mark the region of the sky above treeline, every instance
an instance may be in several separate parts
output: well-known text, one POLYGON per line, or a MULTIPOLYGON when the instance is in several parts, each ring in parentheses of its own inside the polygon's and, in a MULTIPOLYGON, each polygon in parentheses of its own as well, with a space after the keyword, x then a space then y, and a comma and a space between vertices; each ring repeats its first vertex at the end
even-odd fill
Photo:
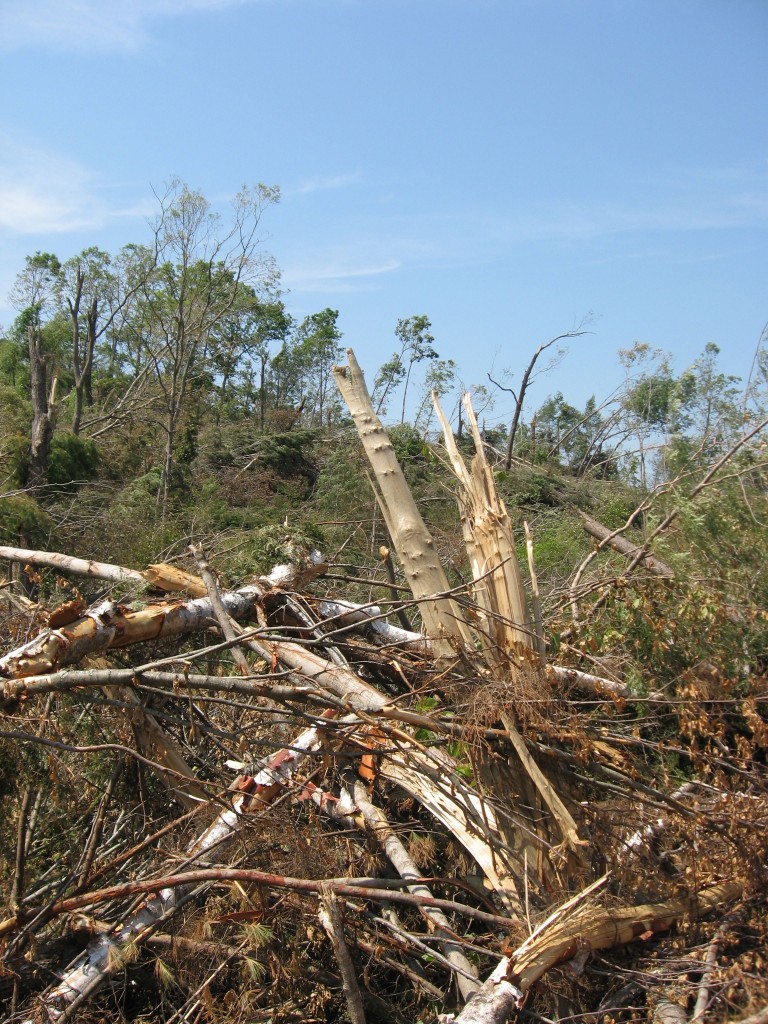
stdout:
POLYGON ((768 314, 768 2, 764 0, 0 0, 0 323, 9 326, 15 315, 7 296, 26 255, 42 249, 66 258, 93 244, 112 253, 125 243, 149 241, 148 221, 167 182, 178 176, 222 210, 242 184, 279 185, 283 198, 264 217, 265 246, 281 267, 287 308, 297 319, 328 306, 338 309, 344 344, 353 347, 369 378, 394 349, 396 320, 419 313, 430 317, 439 355, 454 359, 466 386, 509 371, 513 388, 538 344, 587 322, 590 334, 574 342, 558 368, 537 380, 529 400, 536 405, 557 389, 575 404, 606 396, 623 376, 615 353, 637 341, 672 352, 681 371, 712 341, 722 349, 722 369, 746 377, 768 314))

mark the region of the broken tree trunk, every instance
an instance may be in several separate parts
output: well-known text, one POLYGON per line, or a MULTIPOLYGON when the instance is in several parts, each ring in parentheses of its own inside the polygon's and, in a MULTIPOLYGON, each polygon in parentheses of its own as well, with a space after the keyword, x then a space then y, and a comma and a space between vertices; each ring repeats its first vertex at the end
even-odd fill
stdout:
POLYGON ((456 643, 473 647, 473 637, 456 602, 450 595, 451 588, 442 566, 432 538, 424 524, 398 462, 392 445, 372 405, 362 372, 350 348, 347 352, 348 367, 334 367, 333 372, 338 388, 347 404, 374 472, 381 495, 381 506, 389 532, 415 599, 419 604, 426 631, 435 644, 438 656, 456 653, 456 643))
POLYGON ((468 395, 463 396, 466 414, 476 451, 469 471, 454 441, 452 430, 433 393, 434 406, 442 428, 445 447, 454 473, 462 488, 457 495, 465 544, 472 568, 472 593, 478 608, 484 612, 484 628, 479 632, 486 663, 507 668, 509 653, 517 646, 531 650, 533 634, 508 514, 498 494, 492 472, 484 456, 482 438, 468 395))
MULTIPOLYGON (((98 654, 109 648, 117 648, 140 642, 176 636, 205 629, 217 624, 209 598, 200 598, 187 601, 164 602, 148 605, 135 612, 108 600, 98 603, 73 623, 58 629, 45 629, 37 637, 0 658, 0 675, 12 678, 44 674, 77 662, 87 654, 98 654)), ((237 620, 245 620, 253 614, 256 603, 263 592, 260 587, 253 585, 222 596, 227 613, 237 620)))
POLYGON ((505 1024, 514 1017, 522 1005, 524 996, 547 971, 558 964, 566 962, 581 952, 590 953, 662 934, 686 918, 697 919, 738 899, 743 894, 743 885, 735 882, 723 882, 690 896, 657 903, 615 908, 578 907, 573 913, 553 914, 547 925, 536 932, 511 955, 503 958, 477 994, 458 1016, 444 1015, 440 1020, 457 1024, 505 1024))
MULTIPOLYGON (((484 616, 484 628, 480 631, 484 665, 502 678, 525 676, 531 692, 544 696, 548 691, 548 684, 540 654, 536 646, 536 633, 530 620, 509 517, 484 454, 484 446, 469 395, 465 395, 463 401, 475 448, 470 472, 459 452, 450 426, 433 392, 433 403, 443 431, 443 438, 453 471, 462 488, 457 495, 465 544, 473 571, 472 591, 477 607, 484 616)), ((522 798, 533 807, 533 799, 540 800, 550 811, 564 841, 573 853, 580 853, 581 841, 578 836, 576 823, 551 784, 528 751, 513 714, 505 709, 500 717, 528 778, 522 798)), ((481 778, 500 771, 500 766, 491 767, 482 757, 474 757, 474 764, 481 778)), ((524 843, 525 856, 538 852, 524 843)), ((547 839, 554 846, 555 836, 547 829, 547 839)), ((545 863, 538 857, 540 868, 545 869, 545 863)))

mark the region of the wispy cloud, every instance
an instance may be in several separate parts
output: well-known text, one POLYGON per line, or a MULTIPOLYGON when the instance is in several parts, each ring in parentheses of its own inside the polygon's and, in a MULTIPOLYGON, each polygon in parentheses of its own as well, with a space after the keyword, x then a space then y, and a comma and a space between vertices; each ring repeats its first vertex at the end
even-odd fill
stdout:
POLYGON ((133 51, 148 41, 150 23, 159 18, 222 9, 247 3, 251 0, 0 0, 0 48, 7 50, 20 48, 45 47, 58 50, 95 51, 133 51))
POLYGON ((293 292, 314 292, 343 293, 375 290, 378 286, 375 279, 398 270, 402 266, 398 260, 389 260, 374 265, 342 266, 319 262, 313 266, 289 266, 283 271, 282 279, 285 285, 293 292))
POLYGON ((6 133, 0 132, 0 150, 3 156, 0 166, 0 229, 16 235, 58 234, 101 228, 114 219, 134 219, 148 216, 152 210, 147 200, 123 206, 108 202, 94 175, 84 166, 60 153, 38 146, 21 142, 6 133))
POLYGON ((628 200, 569 202, 516 210, 474 212, 476 223, 483 224, 486 235, 504 245, 540 241, 575 243, 613 236, 653 237, 759 227, 768 222, 768 181, 756 181, 742 188, 659 190, 636 194, 628 200))
POLYGON ((289 187, 285 191, 289 194, 293 192, 300 195, 305 195, 321 191, 340 189, 359 184, 363 178, 359 172, 355 172, 320 178, 309 179, 301 183, 293 189, 289 187))
POLYGON ((107 213, 105 203, 94 194, 93 183, 88 171, 75 161, 43 149, 24 145, 5 137, 0 140, 3 152, 3 162, 0 166, 0 227, 19 234, 56 233, 99 227, 104 223, 107 213))

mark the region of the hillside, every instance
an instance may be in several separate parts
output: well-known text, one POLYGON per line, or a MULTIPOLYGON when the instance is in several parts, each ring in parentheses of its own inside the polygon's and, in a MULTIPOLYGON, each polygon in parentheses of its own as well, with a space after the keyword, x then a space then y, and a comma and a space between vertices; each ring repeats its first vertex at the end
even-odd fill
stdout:
MULTIPOLYGON (((725 1020, 765 1014, 766 705, 762 427, 758 419, 723 450, 694 452, 684 473, 649 491, 612 473, 576 473, 557 459, 526 458, 524 439, 507 471, 467 408, 461 438, 446 423, 442 443, 427 443, 407 424, 383 434, 351 352, 348 367, 333 371, 350 414, 335 425, 269 430, 250 418, 199 413, 191 453, 173 487, 116 437, 53 434, 52 453, 86 454, 92 481, 61 480, 5 494, 2 555, 13 569, 4 616, 2 785, 5 806, 0 867, 9 894, 1 997, 13 1019, 174 1021, 429 1020, 453 1012, 462 1021, 545 1020, 725 1020)), ((141 414, 125 430, 141 437, 141 414)))

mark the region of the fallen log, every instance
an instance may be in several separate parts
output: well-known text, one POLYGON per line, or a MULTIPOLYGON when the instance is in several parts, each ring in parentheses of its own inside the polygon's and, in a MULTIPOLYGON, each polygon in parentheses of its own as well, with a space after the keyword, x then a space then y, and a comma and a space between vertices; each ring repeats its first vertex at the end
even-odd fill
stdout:
POLYGON ((51 568, 61 571, 116 582, 129 581, 142 584, 146 582, 143 574, 139 571, 120 566, 88 559, 83 559, 56 552, 49 552, 4 546, 0 546, 0 559, 51 568))
MULTIPOLYGON (((134 611, 109 600, 100 602, 88 610, 85 615, 67 626, 56 629, 46 628, 36 637, 0 658, 0 676, 17 679, 27 676, 46 674, 79 661, 87 654, 100 654, 106 649, 123 647, 136 643, 176 636, 206 629, 217 623, 209 598, 198 598, 193 600, 155 603, 134 611)), ((237 620, 246 620, 253 615, 256 603, 263 593, 262 588, 253 585, 224 595, 222 601, 228 614, 237 620)))
MULTIPOLYGON (((57 630, 45 630, 36 638, 0 659, 0 674, 19 678, 53 671, 57 667, 74 663, 87 653, 206 628, 215 621, 212 607, 207 597, 189 601, 163 602, 133 612, 107 601, 95 607, 71 626, 57 630)), ((413 749, 388 755, 385 773, 425 805, 455 836, 475 859, 510 912, 521 913, 515 878, 522 879, 523 867, 506 852, 493 851, 493 837, 497 827, 495 810, 454 772, 454 765, 446 755, 433 752, 429 757, 413 749)), ((329 663, 327 658, 297 644, 260 641, 255 645, 269 664, 281 664, 296 673, 299 684, 313 684, 348 703, 350 707, 383 708, 391 701, 350 671, 329 663)), ((259 586, 254 585, 221 596, 226 612, 236 619, 249 617, 263 592, 259 586)))
POLYGON ((630 560, 637 560, 653 573, 658 576, 665 578, 674 578, 675 574, 671 567, 641 546, 635 545, 622 536, 619 531, 613 531, 606 527, 582 510, 578 510, 584 530, 591 536, 599 542, 600 546, 608 546, 630 560))

